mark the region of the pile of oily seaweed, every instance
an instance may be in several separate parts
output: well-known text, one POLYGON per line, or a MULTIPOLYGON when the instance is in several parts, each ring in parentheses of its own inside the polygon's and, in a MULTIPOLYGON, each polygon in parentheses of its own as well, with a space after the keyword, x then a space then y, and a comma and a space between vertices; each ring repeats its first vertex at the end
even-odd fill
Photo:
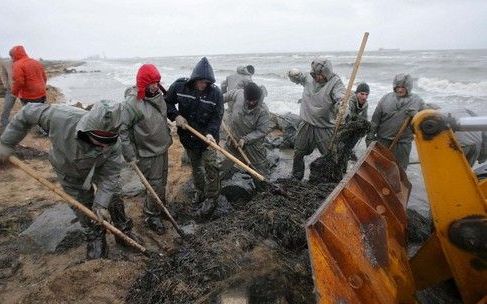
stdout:
POLYGON ((359 140, 369 132, 370 128, 370 122, 360 116, 352 115, 339 130, 336 136, 336 142, 328 153, 314 160, 310 165, 310 174, 309 181, 311 184, 330 183, 337 183, 341 181, 346 171, 348 162, 354 147, 359 140))
POLYGON ((268 192, 261 193, 245 205, 238 206, 227 215, 201 225, 197 229, 191 241, 183 243, 175 252, 166 257, 149 259, 147 270, 138 278, 131 288, 127 297, 127 303, 212 303, 222 291, 232 287, 247 288, 250 303, 276 303, 285 299, 287 303, 314 303, 313 286, 307 250, 304 223, 316 210, 334 188, 335 184, 323 184, 315 186, 295 181, 280 181, 282 187, 286 189, 289 197, 274 195, 268 192))

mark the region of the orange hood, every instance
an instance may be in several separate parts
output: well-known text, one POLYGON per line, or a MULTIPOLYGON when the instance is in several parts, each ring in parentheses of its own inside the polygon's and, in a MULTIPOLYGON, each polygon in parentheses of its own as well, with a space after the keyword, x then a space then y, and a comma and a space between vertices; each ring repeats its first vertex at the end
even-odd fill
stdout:
POLYGON ((28 58, 28 56, 23 46, 21 45, 17 45, 12 48, 9 53, 12 58, 14 62, 19 60, 23 58, 28 58))

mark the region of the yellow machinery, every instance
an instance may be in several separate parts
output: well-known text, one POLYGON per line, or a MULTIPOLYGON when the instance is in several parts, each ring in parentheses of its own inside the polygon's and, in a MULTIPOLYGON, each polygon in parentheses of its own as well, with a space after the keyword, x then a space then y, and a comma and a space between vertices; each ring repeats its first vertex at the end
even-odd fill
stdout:
POLYGON ((418 113, 412 121, 417 148, 433 217, 435 233, 409 262, 406 251, 407 227, 406 208, 411 186, 403 170, 398 166, 389 150, 377 144, 371 144, 364 155, 307 223, 306 230, 315 286, 317 303, 416 303, 415 292, 433 285, 449 278, 453 278, 465 303, 487 303, 487 180, 479 181, 472 171, 463 154, 445 117, 434 111, 429 110, 418 113))

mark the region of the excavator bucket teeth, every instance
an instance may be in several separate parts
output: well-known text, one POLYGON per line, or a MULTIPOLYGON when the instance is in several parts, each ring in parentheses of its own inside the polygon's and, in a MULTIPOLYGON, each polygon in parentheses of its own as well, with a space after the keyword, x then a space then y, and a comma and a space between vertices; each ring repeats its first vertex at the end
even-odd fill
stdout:
POLYGON ((406 207, 410 192, 411 186, 403 170, 399 167, 390 151, 379 144, 373 143, 368 148, 365 154, 309 220, 306 225, 307 238, 315 285, 317 303, 415 303, 414 294, 414 281, 408 262, 406 248, 406 230, 407 226, 406 207))

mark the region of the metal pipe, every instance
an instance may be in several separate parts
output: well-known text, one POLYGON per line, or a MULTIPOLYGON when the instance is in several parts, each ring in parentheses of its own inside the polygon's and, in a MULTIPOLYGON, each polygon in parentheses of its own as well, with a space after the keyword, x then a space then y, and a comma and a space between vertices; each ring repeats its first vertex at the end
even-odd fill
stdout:
POLYGON ((449 117, 450 123, 451 126, 454 131, 487 131, 487 116, 478 116, 476 117, 468 117, 456 118, 449 117))

